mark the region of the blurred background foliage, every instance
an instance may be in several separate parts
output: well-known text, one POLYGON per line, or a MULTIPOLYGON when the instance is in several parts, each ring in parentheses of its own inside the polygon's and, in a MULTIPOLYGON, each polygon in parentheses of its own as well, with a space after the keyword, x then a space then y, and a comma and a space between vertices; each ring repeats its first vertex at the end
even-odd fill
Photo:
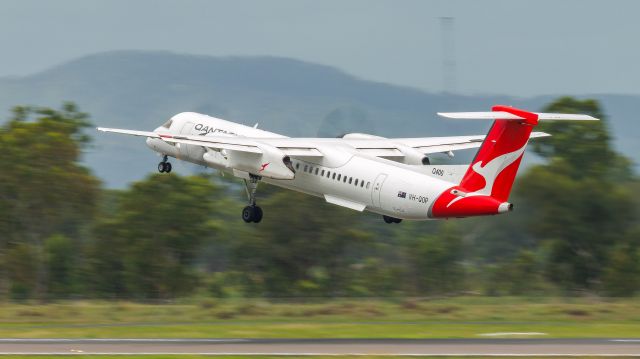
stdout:
POLYGON ((83 149, 90 144, 88 115, 69 102, 57 109, 18 106, 0 131, 0 256, 0 298, 16 300, 35 299, 46 300, 88 298, 152 300, 194 296, 227 297, 375 297, 473 295, 575 296, 579 295, 632 296, 640 289, 639 214, 640 200, 634 195, 640 184, 630 161, 614 151, 606 117, 596 101, 559 98, 542 110, 549 112, 587 113, 603 119, 597 123, 556 122, 539 125, 554 137, 534 141, 530 148, 544 160, 520 173, 511 198, 517 209, 508 215, 460 220, 385 224, 378 215, 362 214, 327 204, 321 199, 262 185, 257 193, 266 218, 258 225, 244 225, 239 214, 245 202, 244 189, 232 178, 212 174, 193 176, 155 173, 123 190, 107 190, 80 162, 83 149))

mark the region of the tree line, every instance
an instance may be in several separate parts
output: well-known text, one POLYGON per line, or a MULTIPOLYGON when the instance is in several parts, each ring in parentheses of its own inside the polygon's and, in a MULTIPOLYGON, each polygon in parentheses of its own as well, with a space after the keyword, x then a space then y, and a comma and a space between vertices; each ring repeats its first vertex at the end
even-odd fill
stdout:
POLYGON ((517 209, 508 215, 432 222, 406 222, 392 226, 384 224, 377 215, 357 213, 324 203, 321 199, 261 185, 258 197, 269 216, 260 224, 247 226, 238 215, 245 202, 243 190, 235 180, 212 173, 205 175, 153 174, 123 190, 105 189, 81 162, 82 151, 90 144, 88 115, 69 102, 59 109, 17 106, 0 130, 0 298, 16 300, 37 299, 98 298, 153 300, 198 295, 221 297, 370 297, 478 294, 491 295, 574 295, 631 296, 640 289, 639 200, 634 195, 640 184, 630 161, 614 150, 606 119, 596 101, 565 97, 548 104, 544 112, 588 113, 604 120, 596 123, 556 122, 539 126, 554 137, 532 141, 530 149, 543 160, 518 176, 511 201, 517 209))

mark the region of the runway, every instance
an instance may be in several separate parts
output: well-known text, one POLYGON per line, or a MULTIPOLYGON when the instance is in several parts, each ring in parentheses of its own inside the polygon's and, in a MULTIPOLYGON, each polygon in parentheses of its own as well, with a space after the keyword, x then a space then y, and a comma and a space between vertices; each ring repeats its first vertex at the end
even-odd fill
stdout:
POLYGON ((390 355, 473 356, 636 356, 640 355, 640 339, 629 338, 625 339, 0 339, 0 354, 86 354, 191 354, 214 355, 390 355))

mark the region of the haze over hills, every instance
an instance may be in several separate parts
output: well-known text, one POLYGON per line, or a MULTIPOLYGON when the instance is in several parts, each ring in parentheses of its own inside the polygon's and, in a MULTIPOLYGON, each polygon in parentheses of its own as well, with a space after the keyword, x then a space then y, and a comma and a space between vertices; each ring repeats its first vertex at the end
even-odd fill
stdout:
MULTIPOLYGON (((419 90, 362 80, 330 67, 283 58, 263 57, 209 57, 157 52, 119 51, 87 56, 30 76, 0 79, 0 109, 6 114, 13 105, 30 104, 58 107, 62 101, 74 101, 85 111, 91 113, 93 123, 99 126, 151 130, 176 113, 187 111, 199 112, 250 125, 258 123, 261 128, 291 136, 316 136, 331 137, 350 132, 363 132, 389 137, 412 137, 485 133, 490 123, 479 121, 446 121, 435 116, 437 111, 474 110, 488 110, 492 104, 507 104, 536 110, 557 96, 545 96, 530 98, 513 98, 506 96, 467 96, 427 93, 419 90)), ((121 187, 155 169, 158 159, 144 144, 143 139, 97 133, 92 133, 95 140, 86 157, 86 162, 109 187, 121 187)), ((638 163, 640 146, 636 140, 640 134, 640 127, 634 124, 640 105, 640 97, 604 94, 589 96, 601 100, 614 131, 617 148, 638 163)), ((193 169, 178 165, 177 171, 193 169)))

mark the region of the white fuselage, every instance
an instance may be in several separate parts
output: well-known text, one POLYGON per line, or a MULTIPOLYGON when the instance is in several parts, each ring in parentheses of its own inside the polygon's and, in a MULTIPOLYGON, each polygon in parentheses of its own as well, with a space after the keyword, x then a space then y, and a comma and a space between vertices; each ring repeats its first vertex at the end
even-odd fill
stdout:
MULTIPOLYGON (((323 146, 320 141, 319 147, 322 157, 296 157, 291 159, 295 172, 295 177, 290 180, 280 180, 264 177, 260 180, 270 184, 324 198, 329 202, 358 210, 366 210, 395 218, 419 220, 430 219, 430 208, 436 198, 455 184, 420 172, 416 167, 360 153, 348 145, 338 146, 334 143, 323 146)), ((282 138, 286 137, 277 134, 196 113, 182 113, 173 117, 170 122, 155 131, 182 135, 223 136, 237 136, 257 138, 282 138)), ((173 145, 158 139, 148 138, 147 143, 154 151, 193 163, 218 169, 246 179, 249 174, 236 171, 224 165, 224 153, 209 153, 209 156, 219 156, 221 165, 203 161, 203 155, 208 152, 204 147, 193 145, 173 145)))

